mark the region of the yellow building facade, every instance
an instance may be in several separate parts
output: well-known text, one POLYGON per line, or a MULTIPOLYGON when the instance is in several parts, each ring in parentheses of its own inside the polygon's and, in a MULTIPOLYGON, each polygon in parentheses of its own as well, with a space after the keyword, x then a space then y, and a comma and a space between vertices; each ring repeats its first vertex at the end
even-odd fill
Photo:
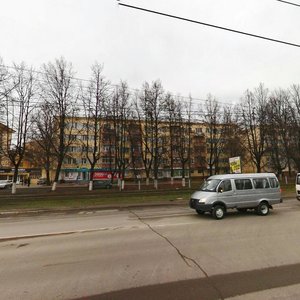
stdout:
MULTIPOLYGON (((144 124, 139 124, 134 120, 127 120, 127 129, 122 137, 123 142, 120 150, 120 143, 116 142, 115 126, 111 120, 106 121, 102 120, 101 129, 97 138, 96 148, 99 159, 94 168, 94 174, 96 179, 105 179, 109 180, 113 176, 117 177, 122 176, 119 172, 117 161, 120 157, 118 157, 118 152, 123 151, 123 159, 125 166, 125 179, 146 178, 145 167, 140 153, 144 153, 146 147, 141 133, 145 131, 144 124)), ((60 181, 64 182, 85 182, 91 179, 91 166, 88 157, 92 157, 94 149, 93 137, 86 129, 86 120, 83 116, 82 118, 76 118, 72 127, 72 132, 66 132, 71 135, 71 141, 63 163, 60 175, 60 181)), ((201 122, 192 122, 189 128, 189 132, 186 133, 185 138, 189 138, 189 147, 186 147, 185 152, 189 151, 190 156, 185 165, 185 177, 195 177, 197 178, 209 176, 209 154, 210 143, 212 143, 209 125, 201 122)), ((161 122, 159 130, 160 148, 160 154, 158 172, 158 178, 170 178, 173 173, 173 178, 181 178, 183 173, 181 160, 176 142, 176 130, 173 132, 167 122, 161 122), (173 160, 171 164, 171 146, 173 150, 173 160), (173 146, 172 144, 171 133, 173 136, 173 146)), ((218 171, 213 166, 213 173, 230 173, 229 159, 231 154, 224 150, 219 154, 218 171)), ((249 159, 241 155, 241 161, 243 172, 251 172, 255 171, 249 159)), ((50 179, 54 180, 55 165, 53 165, 50 179)), ((215 137, 219 138, 222 133, 220 129, 215 137)), ((149 152, 144 159, 151 159, 149 152)), ((153 171, 149 177, 153 178, 153 171)), ((45 177, 44 171, 42 176, 45 177)))

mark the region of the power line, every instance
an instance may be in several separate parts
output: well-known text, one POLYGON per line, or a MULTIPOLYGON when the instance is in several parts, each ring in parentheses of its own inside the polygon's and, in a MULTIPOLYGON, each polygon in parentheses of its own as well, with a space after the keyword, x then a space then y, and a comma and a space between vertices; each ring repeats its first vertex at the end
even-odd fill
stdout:
POLYGON ((288 1, 276 0, 276 1, 291 5, 295 6, 300 7, 300 5, 295 3, 289 2, 288 1))
MULTIPOLYGON (((218 29, 228 31, 235 33, 244 35, 256 38, 263 39, 268 41, 275 42, 283 44, 290 46, 299 47, 300 49, 300 44, 296 44, 284 41, 271 38, 263 36, 245 32, 220 26, 202 22, 190 19, 177 16, 161 12, 130 5, 123 3, 118 2, 119 5, 122 6, 133 9, 138 10, 144 11, 145 12, 159 15, 163 16, 193 23, 218 29)), ((284 2, 286 1, 282 1, 280 2, 284 2)))
MULTIPOLYGON (((11 66, 3 64, 0 64, 0 67, 5 68, 16 70, 22 70, 26 72, 31 72, 40 75, 47 75, 47 73, 42 71, 38 71, 33 69, 31 69, 24 67, 11 66)), ((77 83, 73 85, 77 86, 75 87, 79 87, 84 89, 88 89, 88 87, 86 86, 81 86, 78 82, 86 82, 91 83, 95 82, 94 80, 90 79, 86 79, 70 76, 66 76, 66 78, 77 81, 77 83)), ((167 91, 171 96, 175 98, 177 97, 188 100, 191 98, 192 101, 199 101, 204 103, 208 101, 208 99, 204 99, 186 96, 183 96, 179 94, 175 94, 167 91)), ((230 106, 234 106, 234 104, 232 103, 223 101, 215 100, 215 101, 221 105, 230 106)), ((141 89, 128 87, 128 91, 129 90, 139 93, 141 92, 141 89)), ((43 79, 37 78, 36 79, 37 81, 41 83, 47 84, 47 81, 43 79)), ((109 83, 111 86, 115 88, 119 88, 120 86, 121 85, 109 83)))

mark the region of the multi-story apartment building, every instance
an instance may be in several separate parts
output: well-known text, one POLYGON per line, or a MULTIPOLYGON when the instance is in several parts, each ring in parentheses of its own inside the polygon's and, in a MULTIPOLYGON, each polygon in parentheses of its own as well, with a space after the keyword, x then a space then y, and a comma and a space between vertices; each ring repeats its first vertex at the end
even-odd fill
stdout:
MULTIPOLYGON (((60 180, 71 181, 87 181, 92 177, 90 160, 95 156, 99 157, 93 169, 94 178, 108 179, 114 176, 134 179, 135 178, 147 178, 147 169, 150 170, 149 178, 154 178, 155 174, 154 169, 156 164, 157 168, 156 173, 157 178, 205 177, 211 174, 229 172, 229 158, 233 155, 239 155, 239 148, 232 152, 227 149, 233 144, 232 138, 239 143, 238 137, 226 136, 221 126, 213 129, 208 124, 197 122, 181 125, 171 125, 166 122, 160 122, 155 141, 152 132, 153 128, 146 128, 145 124, 132 120, 127 120, 121 124, 116 124, 111 120, 101 120, 101 125, 96 136, 87 130, 86 118, 76 118, 76 122, 72 125, 71 140, 61 171, 60 180)), ((249 169, 244 165, 244 170, 253 171, 249 169)))
MULTIPOLYGON (((157 155, 158 173, 158 178, 178 177, 182 177, 182 163, 185 159, 185 177, 191 176, 202 176, 206 174, 207 163, 206 162, 206 148, 205 125, 198 123, 192 123, 190 127, 190 133, 185 132, 184 137, 185 141, 180 145, 179 131, 175 128, 170 129, 166 123, 161 123, 159 129, 159 143, 153 143, 150 131, 148 136, 144 136, 147 134, 143 125, 139 124, 133 120, 127 120, 126 125, 126 130, 116 129, 114 124, 110 121, 103 122, 96 146, 99 153, 99 159, 96 164, 94 170, 98 176, 105 178, 109 177, 113 174, 116 176, 123 171, 126 178, 146 178, 146 173, 145 168, 149 167, 151 170, 151 177, 153 177, 154 151, 157 155), (156 145, 160 149, 155 149, 156 145)), ((94 149, 94 136, 87 133, 84 118, 77 118, 73 131, 72 144, 68 147, 68 151, 63 164, 60 176, 61 180, 72 181, 76 180, 85 181, 91 177, 89 160, 87 156, 92 156, 94 149)))
MULTIPOLYGON (((198 122, 193 122, 189 124, 169 124, 165 121, 160 122, 157 131, 157 143, 152 134, 153 127, 146 130, 144 123, 131 119, 121 124, 116 124, 111 120, 101 120, 101 125, 96 136, 87 130, 87 121, 84 117, 77 118, 72 126, 70 143, 61 169, 60 180, 71 181, 88 181, 91 177, 91 165, 90 160, 95 154, 98 158, 94 167, 94 178, 108 179, 112 176, 128 178, 147 178, 147 167, 150 171, 149 177, 154 178, 155 162, 157 167, 156 177, 160 178, 205 177, 213 173, 229 173, 229 157, 242 155, 244 172, 255 171, 248 158, 243 155, 240 145, 242 140, 237 135, 226 134, 220 125, 213 129, 209 124, 198 122)), ((19 182, 30 176, 33 182, 40 177, 45 177, 43 162, 37 146, 33 142, 28 144, 29 154, 25 158, 19 171, 19 182)), ((7 179, 12 178, 13 172, 8 160, 0 155, 0 178, 7 179)), ((0 133, 1 145, 3 145, 3 134, 8 131, 0 123, 0 133)), ((53 158, 50 175, 50 179, 53 180, 56 166, 53 158)))

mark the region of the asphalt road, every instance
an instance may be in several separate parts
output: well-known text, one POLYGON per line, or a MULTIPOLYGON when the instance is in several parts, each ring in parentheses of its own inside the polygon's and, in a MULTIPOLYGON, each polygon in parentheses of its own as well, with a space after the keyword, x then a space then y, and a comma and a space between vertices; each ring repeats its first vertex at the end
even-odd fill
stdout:
POLYGON ((0 219, 0 299, 202 299, 300 299, 300 241, 299 237, 300 219, 300 202, 291 198, 278 206, 266 217, 258 216, 251 212, 242 214, 232 211, 223 220, 217 221, 207 215, 199 216, 187 207, 157 207, 116 210, 82 211, 75 214, 54 214, 47 216, 10 217, 0 219))

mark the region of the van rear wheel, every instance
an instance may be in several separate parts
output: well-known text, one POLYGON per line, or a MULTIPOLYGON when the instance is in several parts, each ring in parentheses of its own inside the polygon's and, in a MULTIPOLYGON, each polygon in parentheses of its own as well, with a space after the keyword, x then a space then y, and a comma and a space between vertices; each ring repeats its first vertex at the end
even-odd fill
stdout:
POLYGON ((226 210, 225 212, 225 210, 224 206, 218 205, 217 205, 213 208, 212 212, 212 216, 216 219, 219 220, 223 218, 224 218, 226 210))
POLYGON ((258 215, 262 215, 263 216, 268 215, 269 211, 269 206, 267 202, 261 202, 256 209, 256 211, 258 215))

